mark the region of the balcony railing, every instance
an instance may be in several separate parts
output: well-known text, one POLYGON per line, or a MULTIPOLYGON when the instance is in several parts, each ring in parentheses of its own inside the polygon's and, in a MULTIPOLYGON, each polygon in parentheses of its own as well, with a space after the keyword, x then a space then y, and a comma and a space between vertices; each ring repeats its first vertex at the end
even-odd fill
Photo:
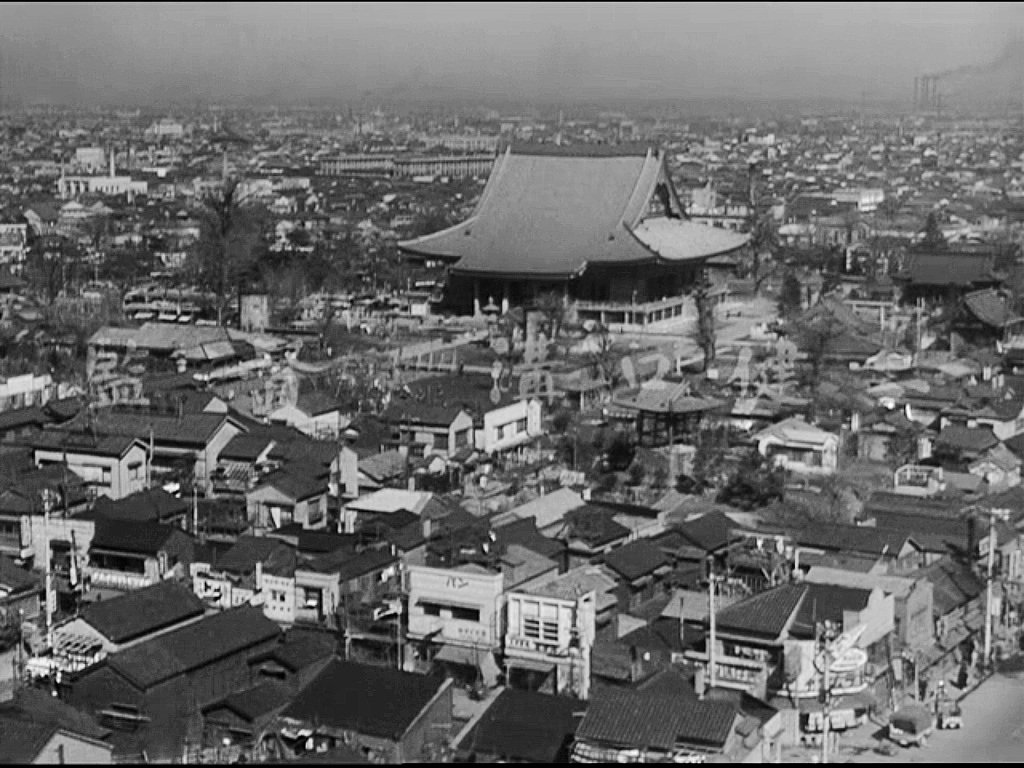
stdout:
POLYGON ((141 589, 152 585, 155 581, 141 574, 132 574, 118 571, 91 569, 89 572, 92 586, 127 591, 141 589))
POLYGON ((517 650, 528 651, 550 655, 564 654, 568 652, 567 646, 556 641, 547 641, 519 636, 507 636, 505 643, 507 650, 517 650))

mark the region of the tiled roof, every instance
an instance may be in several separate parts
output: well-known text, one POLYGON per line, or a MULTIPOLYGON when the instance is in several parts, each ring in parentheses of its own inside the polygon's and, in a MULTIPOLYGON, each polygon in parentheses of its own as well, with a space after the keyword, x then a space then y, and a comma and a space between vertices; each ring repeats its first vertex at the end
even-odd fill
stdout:
POLYGON ((231 548, 218 558, 214 566, 216 570, 239 574, 252 574, 258 562, 266 566, 280 566, 289 564, 293 569, 295 565, 295 549, 276 537, 260 537, 245 535, 239 537, 231 548))
POLYGON ((275 661, 293 673, 298 672, 318 662, 326 660, 334 656, 338 648, 338 641, 333 635, 327 632, 311 630, 307 631, 294 628, 287 633, 283 642, 269 651, 252 658, 249 663, 253 665, 269 660, 275 661))
MULTIPOLYGON (((186 413, 179 417, 175 416, 119 410, 112 410, 100 418, 95 419, 95 431, 101 435, 114 435, 136 437, 148 443, 151 429, 155 442, 194 447, 205 447, 218 431, 229 418, 224 414, 192 414, 186 413)), ((88 428, 86 424, 80 424, 75 428, 81 432, 88 428)))
POLYGON ((0 555, 0 586, 15 594, 28 589, 38 589, 40 584, 39 576, 19 566, 10 558, 5 555, 0 555))
POLYGON ((497 696, 459 745, 462 750, 516 762, 554 763, 567 762, 567 749, 587 708, 587 703, 574 698, 506 688, 497 696))
POLYGON ((274 441, 270 436, 260 433, 253 434, 241 433, 234 436, 219 454, 219 460, 228 460, 254 463, 269 447, 274 445, 274 441))
POLYGON ((204 716, 221 709, 228 709, 248 723, 252 723, 285 707, 291 699, 293 689, 285 683, 274 680, 270 680, 257 686, 233 693, 222 699, 203 708, 204 716))
POLYGON ((282 714, 284 718, 352 731, 364 735, 390 739, 400 738, 410 727, 426 706, 448 681, 437 678, 376 666, 333 660, 300 692, 282 714))
POLYGON ((28 426, 41 427, 50 422, 50 419, 40 407, 32 406, 28 407, 10 410, 0 413, 0 432, 17 429, 28 426))
POLYGON ((985 590, 984 582, 967 567, 948 558, 944 558, 916 572, 914 576, 922 576, 933 584, 933 609, 936 616, 944 616, 978 598, 985 590))
POLYGON ((995 282, 997 278, 993 275, 994 263, 992 256, 951 252, 947 253, 909 253, 903 272, 898 276, 912 284, 943 286, 951 285, 963 286, 982 285, 995 282))
POLYGON ((964 301, 968 309, 980 320, 984 323, 995 328, 1001 328, 1018 317, 1013 310, 1009 295, 992 288, 967 293, 964 297, 964 301))
POLYGON ((800 528, 791 530, 790 535, 798 545, 830 551, 896 557, 908 539, 912 538, 907 533, 877 527, 842 524, 808 523, 800 528))
POLYGON ((384 452, 373 454, 360 459, 358 463, 358 469, 368 477, 376 481, 382 482, 389 479, 402 476, 407 464, 407 457, 397 450, 392 450, 384 452))
POLYGON ((542 151, 521 147, 509 150, 497 160, 476 209, 468 220, 454 227, 400 244, 408 252, 459 259, 456 270, 497 274, 541 274, 563 276, 580 273, 588 263, 633 263, 654 260, 656 248, 663 259, 694 258, 733 250, 747 242, 744 237, 681 220, 669 221, 662 229, 671 227, 671 232, 636 228, 660 179, 664 178, 662 156, 653 152, 637 152, 592 156, 542 151))
POLYGON ((947 446, 954 449, 976 453, 981 453, 990 449, 999 444, 999 440, 990 427, 978 427, 972 428, 955 424, 950 424, 942 429, 936 440, 936 445, 947 446))
POLYGON ((604 562, 609 568, 627 581, 633 581, 645 576, 651 575, 658 568, 671 565, 671 561, 660 548, 648 541, 641 539, 624 545, 613 550, 604 556, 604 562))
POLYGON ((730 531, 738 527, 734 521, 721 511, 715 510, 677 525, 676 529, 688 540, 707 553, 715 552, 730 543, 730 531))
POLYGON ((264 615, 261 608, 246 605, 210 616, 180 629, 161 635, 108 657, 106 663, 140 689, 145 690, 173 677, 199 669, 221 658, 244 651, 260 643, 272 640, 280 635, 281 629, 264 615))
POLYGON ((88 603, 80 612, 81 618, 114 643, 120 644, 203 615, 205 608, 203 603, 190 589, 170 581, 163 581, 156 584, 112 599, 88 603))
POLYGON ((178 498, 160 488, 155 488, 137 492, 117 500, 104 496, 97 498, 92 511, 97 515, 109 519, 157 522, 176 517, 189 511, 190 505, 187 500, 178 498))
POLYGON ((327 483, 320 478, 310 476, 293 468, 277 470, 266 475, 259 480, 254 490, 267 487, 271 487, 296 501, 300 501, 324 494, 328 491, 327 483))
POLYGON ((90 545, 90 549, 103 549, 152 555, 156 555, 173 535, 186 535, 179 528, 156 523, 121 520, 110 520, 101 518, 96 520, 94 535, 90 545))
POLYGON ((686 700, 676 696, 657 695, 639 691, 605 689, 595 694, 577 731, 576 739, 614 745, 671 751, 680 743, 717 748, 723 747, 733 728, 736 717, 733 707, 725 703, 686 700))
POLYGON ((825 620, 833 621, 842 627, 844 612, 849 611, 861 612, 867 605, 872 589, 829 584, 809 583, 805 585, 807 593, 790 628, 790 636, 806 639, 815 637, 815 630, 818 623, 825 620))
POLYGON ((785 584, 739 601, 717 612, 716 617, 717 627, 723 631, 754 634, 774 638, 779 637, 787 628, 806 595, 807 591, 806 586, 794 584, 785 584))
POLYGON ((141 444, 141 440, 136 436, 127 434, 123 435, 91 434, 71 432, 53 429, 40 431, 30 439, 30 445, 37 450, 62 451, 98 456, 121 457, 135 444, 141 444))
POLYGON ((0 763, 26 765, 36 763, 43 749, 60 727, 54 723, 38 723, 26 718, 0 713, 0 741, 3 745, 0 755, 0 763))

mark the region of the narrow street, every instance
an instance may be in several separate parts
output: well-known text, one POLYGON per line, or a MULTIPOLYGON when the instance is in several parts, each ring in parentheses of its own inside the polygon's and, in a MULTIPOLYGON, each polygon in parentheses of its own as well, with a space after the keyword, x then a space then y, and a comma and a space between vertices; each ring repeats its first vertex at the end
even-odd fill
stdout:
POLYGON ((930 736, 925 747, 900 749, 893 758, 867 751, 854 756, 842 750, 838 762, 879 763, 961 763, 1024 762, 1024 673, 1016 672, 1012 674, 996 674, 962 700, 963 716, 963 729, 937 731, 930 736))

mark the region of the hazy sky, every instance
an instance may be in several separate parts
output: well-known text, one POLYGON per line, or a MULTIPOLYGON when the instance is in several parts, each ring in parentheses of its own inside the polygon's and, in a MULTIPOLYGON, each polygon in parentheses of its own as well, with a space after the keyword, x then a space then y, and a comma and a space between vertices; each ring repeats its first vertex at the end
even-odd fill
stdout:
POLYGON ((6 94, 30 99, 122 101, 263 98, 274 101, 356 97, 365 92, 416 93, 450 88, 461 96, 541 99, 596 98, 637 95, 644 98, 725 97, 801 98, 837 95, 852 99, 907 95, 917 74, 990 61, 1024 25, 1023 3, 216 3, 0 3, 0 82, 6 94))

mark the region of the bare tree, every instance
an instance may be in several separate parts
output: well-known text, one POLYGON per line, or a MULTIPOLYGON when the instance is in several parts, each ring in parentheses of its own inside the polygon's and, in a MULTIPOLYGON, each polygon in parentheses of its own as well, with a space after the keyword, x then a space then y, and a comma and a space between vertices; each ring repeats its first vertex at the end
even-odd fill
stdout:
POLYGON ((619 378, 620 357, 614 350, 614 340, 607 326, 601 324, 590 334, 594 339, 595 345, 590 354, 590 361, 597 369, 611 390, 613 389, 619 378))
POLYGON ((26 263, 26 276, 31 287, 51 305, 74 281, 81 262, 81 252, 76 244, 62 237, 52 237, 41 240, 31 251, 26 263))
POLYGON ((544 292, 537 297, 536 308, 544 317, 548 338, 552 341, 556 340, 563 326, 566 313, 565 298, 560 292, 553 290, 544 292))
POLYGON ((705 275, 696 286, 695 297, 697 316, 697 321, 694 333, 696 342, 703 355, 703 370, 707 370, 714 362, 716 357, 716 344, 717 338, 714 308, 709 296, 709 284, 705 275))
POLYGON ((238 179, 228 179, 218 191, 207 200, 200 216, 200 237, 193 255, 195 272, 200 284, 215 293, 218 324, 223 324, 224 315, 233 300, 237 300, 242 288, 242 283, 257 261, 258 249, 262 234, 261 227, 264 219, 263 208, 249 203, 241 195, 238 179))
POLYGON ((826 358, 833 350, 835 341, 842 335, 845 329, 842 323, 829 311, 826 309, 817 316, 801 324, 799 332, 799 346, 806 353, 808 361, 811 367, 811 385, 817 387, 826 358))

